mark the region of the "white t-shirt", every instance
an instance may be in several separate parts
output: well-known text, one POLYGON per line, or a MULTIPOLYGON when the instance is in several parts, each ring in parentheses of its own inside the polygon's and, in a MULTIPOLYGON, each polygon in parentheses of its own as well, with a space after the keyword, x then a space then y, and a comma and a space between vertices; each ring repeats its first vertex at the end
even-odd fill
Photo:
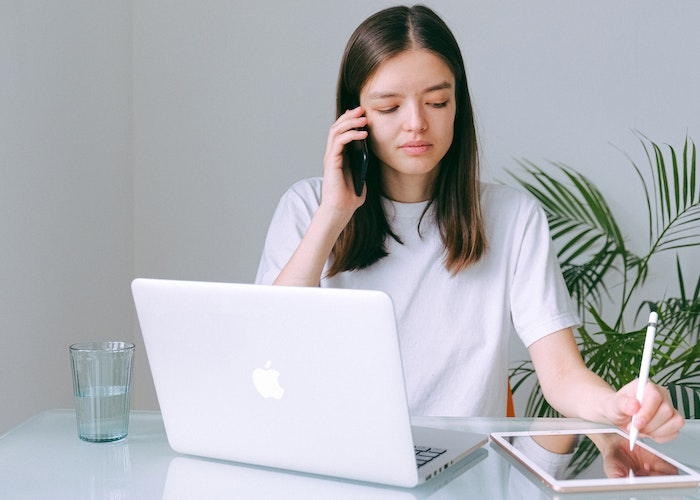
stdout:
MULTIPOLYGON (((478 263, 454 276, 445 269, 444 249, 431 207, 418 228, 418 223, 427 203, 406 204, 383 200, 389 223, 403 245, 389 237, 387 244, 389 255, 366 269, 341 273, 331 278, 322 278, 321 287, 383 290, 393 299, 396 315, 411 415, 472 416, 506 416, 509 336, 513 328, 526 346, 547 335, 580 322, 563 280, 544 212, 531 196, 510 187, 484 183, 482 187, 482 208, 489 250, 478 263)), ((315 178, 297 182, 283 196, 272 219, 256 279, 257 283, 272 284, 298 246, 320 202, 322 178, 315 178)))

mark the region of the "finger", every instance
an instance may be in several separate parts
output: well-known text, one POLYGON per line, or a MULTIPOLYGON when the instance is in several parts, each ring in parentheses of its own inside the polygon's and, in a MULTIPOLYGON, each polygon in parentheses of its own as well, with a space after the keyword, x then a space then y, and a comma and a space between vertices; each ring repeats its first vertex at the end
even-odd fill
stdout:
POLYGON ((346 111, 343 115, 352 116, 359 116, 363 115, 365 111, 363 107, 359 105, 355 107, 347 110, 346 111))
POLYGON ((684 419, 675 409, 664 405, 657 413, 647 426, 640 430, 640 433, 652 438, 655 442, 666 442, 676 438, 684 424, 684 419))
POLYGON ((351 129, 364 127, 367 123, 367 117, 363 115, 363 111, 361 107, 359 107, 352 110, 347 111, 337 118, 330 128, 329 135, 339 135, 351 129))
POLYGON ((644 460, 643 468, 648 471, 648 476, 674 475, 678 475, 678 468, 662 459, 653 455, 644 460))
MULTIPOLYGON (((342 168, 342 156, 346 145, 352 141, 365 139, 369 136, 367 130, 358 130, 359 127, 348 127, 348 123, 340 124, 336 123, 329 133, 326 149, 326 161, 331 160, 332 162, 342 168)), ((361 124, 366 122, 365 118, 361 116, 360 121, 351 121, 350 125, 357 123, 361 124)))
MULTIPOLYGON (((358 122, 366 121, 366 117, 364 115, 364 109, 360 106, 352 109, 347 110, 342 114, 338 117, 334 125, 338 125, 342 128, 345 127, 348 122, 358 122)), ((356 124, 351 126, 359 126, 356 124)))
MULTIPOLYGON (((366 130, 359 130, 367 125, 367 119, 365 116, 349 117, 344 116, 340 118, 331 126, 328 137, 329 141, 346 138, 348 132, 363 132, 366 138, 366 130)), ((344 143, 348 143, 353 138, 344 141, 344 143)))
POLYGON ((326 160, 333 160, 334 163, 338 163, 342 167, 342 159, 345 146, 352 141, 362 140, 368 138, 368 132, 364 130, 350 129, 337 136, 329 136, 325 156, 326 160))
MULTIPOLYGON (((634 414, 636 427, 640 430, 648 426, 652 419, 656 414, 659 409, 665 402, 666 390, 652 383, 648 383, 645 387, 638 410, 634 414)), ((670 398, 667 403, 670 404, 670 398)))
POLYGON ((642 406, 636 416, 635 421, 641 434, 646 435, 659 442, 667 441, 675 437, 684 423, 684 419, 673 406, 668 391, 664 388, 652 384, 645 392, 642 406))

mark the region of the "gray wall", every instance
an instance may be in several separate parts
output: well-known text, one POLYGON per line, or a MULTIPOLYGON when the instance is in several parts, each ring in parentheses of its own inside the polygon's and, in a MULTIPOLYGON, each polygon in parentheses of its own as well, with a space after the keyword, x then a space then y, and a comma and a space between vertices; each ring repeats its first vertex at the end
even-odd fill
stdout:
POLYGON ((134 338, 136 334, 128 288, 133 269, 134 241, 133 233, 132 68, 131 10, 128 2, 26 1, 0 0, 0 432, 41 409, 71 405, 71 382, 67 346, 76 340, 95 338, 134 338))
MULTIPOLYGON (((295 179, 320 174, 327 130, 333 119, 336 72, 343 47, 354 27, 369 14, 394 1, 326 2, 157 1, 0 0, 0 339, 1 432, 41 409, 72 406, 67 346, 78 339, 115 337, 135 340, 138 348, 133 408, 157 408, 130 296, 129 283, 136 276, 225 281, 252 281, 269 219, 280 195, 295 179)), ((700 4, 692 0, 626 0, 518 1, 446 0, 429 2, 452 27, 462 47, 476 108, 486 178, 505 179, 503 168, 515 168, 515 158, 562 161, 588 174, 614 202, 613 209, 623 216, 633 243, 645 229, 633 174, 620 148, 642 163, 644 159, 633 129, 657 141, 680 145, 686 134, 700 140, 700 98, 697 94, 700 4)), ((666 289, 662 274, 650 278, 657 297, 666 289)), ((688 266, 690 279, 697 278, 699 264, 688 266)))

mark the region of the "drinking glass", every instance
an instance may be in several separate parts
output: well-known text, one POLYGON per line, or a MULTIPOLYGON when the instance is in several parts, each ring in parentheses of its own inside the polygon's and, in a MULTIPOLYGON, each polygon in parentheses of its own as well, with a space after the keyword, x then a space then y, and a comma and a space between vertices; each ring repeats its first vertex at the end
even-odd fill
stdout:
POLYGON ((78 435, 82 440, 90 442, 108 442, 120 440, 126 437, 128 430, 134 344, 120 341, 94 341, 73 344, 69 347, 72 371, 78 435))

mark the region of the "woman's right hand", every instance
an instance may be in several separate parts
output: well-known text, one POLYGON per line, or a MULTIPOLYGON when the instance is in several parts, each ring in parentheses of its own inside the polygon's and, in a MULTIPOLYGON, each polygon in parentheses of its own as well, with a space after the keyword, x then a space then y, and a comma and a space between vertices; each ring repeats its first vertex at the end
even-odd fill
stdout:
POLYGON ((315 212, 305 234, 296 250, 275 280, 275 285, 315 286, 319 285, 324 266, 338 237, 350 220, 355 211, 364 203, 366 196, 366 187, 361 197, 356 195, 350 169, 344 167, 344 148, 350 141, 365 139, 368 135, 366 131, 356 129, 366 126, 368 120, 362 115, 363 109, 359 107, 342 114, 331 127, 329 132, 326 152, 324 158, 324 172, 320 206, 315 212))
POLYGON ((366 187, 361 197, 357 196, 355 192, 350 168, 344 168, 345 159, 344 151, 347 144, 354 140, 367 139, 368 131, 359 129, 367 125, 367 119, 363 114, 363 109, 359 106, 342 114, 330 128, 328 136, 326 151, 324 157, 324 170, 322 192, 321 207, 346 215, 348 221, 357 208, 364 203, 366 195, 366 187))

